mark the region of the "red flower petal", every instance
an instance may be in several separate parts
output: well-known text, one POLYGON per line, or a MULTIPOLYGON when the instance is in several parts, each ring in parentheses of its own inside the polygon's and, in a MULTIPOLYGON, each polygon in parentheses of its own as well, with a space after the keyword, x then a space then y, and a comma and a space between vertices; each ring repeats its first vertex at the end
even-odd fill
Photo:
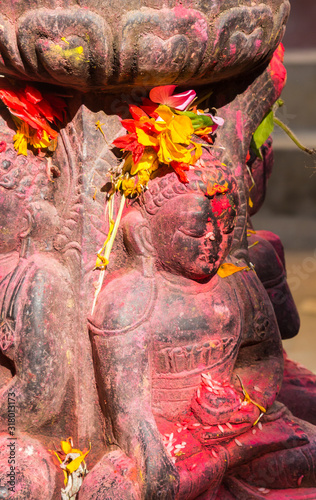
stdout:
POLYGON ((147 98, 143 98, 142 101, 143 102, 142 106, 140 106, 142 110, 150 116, 156 118, 154 119, 158 118, 158 114, 155 112, 157 108, 158 107, 156 103, 152 102, 151 100, 147 98))
POLYGON ((214 142, 212 136, 210 135, 205 134, 205 135, 198 136, 201 138, 201 139, 210 144, 213 144, 214 142))
POLYGON ((140 108, 134 105, 129 105, 129 110, 132 116, 135 120, 138 120, 142 117, 148 117, 148 115, 140 108))
POLYGON ((133 161, 135 165, 139 162, 143 155, 145 150, 145 146, 138 144, 133 151, 132 155, 133 161))
POLYGON ((177 86, 175 85, 164 85, 166 86, 161 86, 155 87, 150 91, 149 96, 150 100, 153 102, 162 104, 166 104, 166 100, 170 97, 177 86))
POLYGON ((151 100, 156 103, 162 104, 184 111, 194 99, 196 95, 195 90, 189 90, 185 92, 176 95, 172 95, 177 85, 167 85, 165 86, 160 86, 153 88, 150 92, 149 96, 151 100))
POLYGON ((136 129, 135 125, 135 121, 131 119, 124 119, 126 120, 121 120, 121 123, 123 127, 127 130, 132 133, 135 133, 136 129))
POLYGON ((14 91, 2 88, 1 90, 0 88, 0 98, 8 108, 22 112, 26 109, 26 105, 22 103, 17 95, 14 91))
POLYGON ((64 118, 66 106, 66 102, 61 98, 57 96, 51 94, 47 94, 46 93, 45 98, 50 104, 52 108, 54 116, 60 121, 62 122, 64 118))
POLYGON ((136 134, 126 134, 126 135, 119 137, 112 142, 112 145, 119 148, 124 149, 128 149, 132 151, 132 149, 130 149, 130 146, 132 146, 134 142, 138 143, 136 134))
POLYGON ((189 181, 186 174, 185 175, 184 171, 189 171, 190 169, 189 165, 183 162, 180 162, 172 161, 170 164, 173 169, 174 169, 179 179, 182 183, 189 183, 189 181))
POLYGON ((42 100, 43 98, 41 94, 38 90, 33 87, 27 85, 25 88, 25 95, 27 100, 33 104, 36 104, 42 100))

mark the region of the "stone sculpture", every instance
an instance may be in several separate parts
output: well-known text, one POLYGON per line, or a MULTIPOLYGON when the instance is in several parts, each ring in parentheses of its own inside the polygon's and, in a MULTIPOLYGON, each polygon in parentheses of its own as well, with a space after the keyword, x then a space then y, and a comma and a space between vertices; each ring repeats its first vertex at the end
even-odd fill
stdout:
MULTIPOLYGON (((280 334, 291 337, 298 328, 297 313, 285 280, 280 243, 271 235, 251 233, 247 157, 252 135, 280 94, 286 80, 280 57, 273 56, 282 38, 289 10, 289 0, 186 2, 114 2, 59 0, 53 9, 48 0, 8 2, 0 7, 0 70, 11 89, 24 88, 22 81, 66 100, 67 108, 56 146, 45 155, 30 147, 26 156, 18 155, 13 146, 16 125, 4 105, 1 109, 0 180, 1 214, 0 299, 1 309, 0 388, 0 484, 11 498, 57 499, 61 497, 72 499, 205 499, 316 498, 314 426, 293 416, 277 399, 283 377, 283 354, 280 334), (211 147, 199 139, 203 149, 202 163, 187 172, 189 183, 182 183, 170 168, 160 169, 140 197, 126 205, 102 288, 95 302, 95 260, 109 229, 104 217, 105 196, 100 190, 107 180, 106 173, 118 166, 118 152, 111 148, 111 142, 123 133, 119 117, 128 117, 127 103, 140 104, 152 86, 174 84, 210 95, 208 102, 225 121, 211 147), (85 464, 81 461, 73 476, 77 486, 64 488, 61 468, 50 452, 63 440, 64 466, 86 456, 77 448, 92 447, 85 464), (14 469, 8 469, 7 438, 17 445, 14 469), (12 433, 8 427, 8 394, 14 399, 16 411, 12 433), (273 298, 280 289, 285 296, 290 322, 273 298), (261 266, 260 251, 273 256, 274 266, 261 266), (234 274, 220 275, 223 264, 234 267, 234 274), (254 238, 262 244, 251 247, 254 238)), ((255 211, 264 197, 267 161, 255 177, 256 189, 251 191, 255 211)))
MULTIPOLYGON (((267 291, 275 312, 281 336, 284 339, 291 338, 298 334, 300 325, 299 316, 292 296, 286 281, 285 259, 283 246, 278 236, 268 231, 254 231, 250 218, 248 224, 248 232, 249 254, 251 262, 255 265, 256 272, 267 291)), ((315 375, 305 368, 290 360, 284 351, 284 370, 282 387, 278 397, 296 416, 315 424, 315 395, 316 379, 315 375)), ((249 215, 254 215, 261 207, 264 200, 268 180, 271 174, 273 163, 272 138, 270 138, 262 149, 263 161, 254 158, 249 162, 250 174, 248 181, 249 188, 251 192, 252 207, 248 207, 249 215)))

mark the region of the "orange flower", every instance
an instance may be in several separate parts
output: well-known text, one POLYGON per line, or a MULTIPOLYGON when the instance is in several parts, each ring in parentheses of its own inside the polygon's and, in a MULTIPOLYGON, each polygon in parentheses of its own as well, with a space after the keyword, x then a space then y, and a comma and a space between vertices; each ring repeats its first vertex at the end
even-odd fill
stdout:
POLYGON ((138 163, 142 157, 145 151, 145 146, 150 146, 157 147, 158 143, 155 136, 157 132, 154 125, 155 121, 153 118, 149 118, 146 113, 136 106, 130 104, 129 108, 133 119, 121 120, 122 125, 129 133, 114 140, 112 144, 114 146, 120 148, 124 151, 131 151, 134 164, 138 163))

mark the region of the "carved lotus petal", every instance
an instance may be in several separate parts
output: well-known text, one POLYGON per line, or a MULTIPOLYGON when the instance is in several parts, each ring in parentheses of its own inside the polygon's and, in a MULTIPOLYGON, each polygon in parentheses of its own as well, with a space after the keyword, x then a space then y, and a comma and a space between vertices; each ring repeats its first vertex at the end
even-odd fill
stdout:
POLYGON ((64 0, 64 6, 52 10, 47 7, 39 8, 34 1, 14 3, 17 16, 15 21, 10 1, 0 8, 0 68, 5 74, 54 83, 86 90, 92 89, 101 90, 133 85, 146 87, 171 83, 191 85, 219 81, 253 69, 270 57, 282 38, 289 10, 289 0, 269 0, 251 5, 245 0, 245 5, 241 5, 239 0, 205 2, 197 0, 180 6, 171 1, 168 7, 157 8, 157 4, 152 1, 122 3, 121 8, 114 8, 111 2, 88 1, 80 8, 64 0), (12 24, 14 20, 16 24, 16 30, 12 24))

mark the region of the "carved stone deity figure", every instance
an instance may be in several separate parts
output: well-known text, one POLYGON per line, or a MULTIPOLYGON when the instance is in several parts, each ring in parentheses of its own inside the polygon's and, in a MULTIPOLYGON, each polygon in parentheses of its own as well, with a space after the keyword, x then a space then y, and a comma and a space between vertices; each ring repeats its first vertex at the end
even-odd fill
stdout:
MULTIPOLYGON (((277 489, 278 498, 287 498, 289 488, 295 488, 300 477, 302 487, 314 487, 313 460, 306 460, 306 454, 313 457, 315 445, 307 436, 308 424, 295 419, 285 407, 274 402, 282 381, 283 359, 280 335, 271 304, 254 270, 247 266, 248 262, 231 254, 234 224, 238 217, 237 185, 225 166, 204 158, 205 170, 190 175, 190 185, 182 186, 174 174, 155 179, 138 204, 134 203, 122 221, 124 243, 129 257, 124 268, 110 275, 105 284, 90 324, 96 370, 96 377, 105 416, 109 418, 113 427, 113 438, 146 478, 145 498, 225 498, 225 485, 234 492, 236 499, 251 493, 259 499, 266 479, 262 473, 270 461, 286 466, 287 461, 295 460, 298 472, 286 480, 275 470, 268 487, 277 489), (221 278, 216 272, 225 260, 243 269, 226 278, 221 278), (225 184, 229 186, 228 193, 207 196, 207 186, 225 184), (262 419, 263 410, 269 409, 262 419)), ((84 482, 80 498, 111 497, 111 466, 106 455, 84 482), (97 480, 97 475, 108 477, 101 487, 97 480)), ((120 497, 125 498, 126 482, 122 482, 120 497)), ((302 493, 292 490, 296 498, 304 498, 306 491, 302 493)))
MULTIPOLYGON (((285 82, 285 72, 278 51, 289 12, 289 0, 137 1, 59 0, 53 5, 47 0, 8 0, 0 4, 0 92, 23 92, 28 85, 37 90, 28 93, 33 105, 39 104, 37 91, 66 100, 64 122, 59 124, 57 146, 39 150, 24 129, 27 150, 18 150, 16 130, 24 110, 23 104, 13 119, 6 106, 0 107, 0 452, 0 494, 6 498, 44 500, 97 500, 175 499, 179 500, 316 499, 315 427, 297 416, 311 420, 310 415, 292 413, 277 399, 282 383, 284 364, 281 337, 293 336, 299 327, 297 313, 286 282, 281 242, 268 232, 255 233, 251 225, 250 194, 255 212, 264 198, 265 180, 272 163, 268 145, 264 164, 249 162, 248 152, 254 131, 279 97, 285 82), (203 153, 198 164, 189 166, 187 183, 175 173, 170 162, 159 166, 140 195, 126 203, 102 286, 98 290, 100 271, 95 269, 96 257, 113 226, 105 220, 107 198, 101 189, 114 174, 122 157, 110 144, 123 133, 121 118, 129 118, 128 104, 140 105, 154 86, 178 85, 182 91, 192 88, 207 101, 206 107, 225 121, 208 143, 201 137, 196 140, 203 153), (53 458, 61 440, 65 460, 53 458), (91 443, 90 454, 80 452, 91 443)), ((114 198, 114 214, 118 212, 118 194, 114 198)))
MULTIPOLYGON (((53 202, 55 187, 52 173, 46 160, 42 158, 17 156, 13 148, 9 147, 1 154, 0 171, 1 225, 0 284, 0 327, 1 393, 0 412, 1 434, 1 483, 5 485, 7 477, 4 473, 8 464, 16 464, 15 457, 19 454, 19 464, 17 471, 20 498, 48 498, 55 489, 56 469, 46 447, 35 438, 39 435, 57 437, 61 431, 65 432, 70 423, 64 424, 63 412, 67 408, 66 397, 71 401, 74 389, 71 358, 73 350, 72 320, 74 301, 69 273, 53 252, 53 239, 60 226, 60 221, 53 202), (42 470, 42 478, 35 481, 34 470, 42 470), (12 444, 12 454, 7 455, 8 443, 12 444), (67 338, 62 334, 67 331, 67 338)), ((1 137, 9 142, 12 137, 1 118, 1 137)))

